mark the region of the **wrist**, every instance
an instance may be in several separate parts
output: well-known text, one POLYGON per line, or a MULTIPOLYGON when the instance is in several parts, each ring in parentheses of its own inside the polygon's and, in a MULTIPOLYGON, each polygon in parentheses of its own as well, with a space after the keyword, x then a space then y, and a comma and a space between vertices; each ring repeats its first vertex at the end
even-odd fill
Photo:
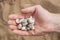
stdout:
POLYGON ((52 21, 53 27, 53 31, 56 32, 60 32, 60 14, 51 14, 53 15, 52 19, 51 23, 52 21))
POLYGON ((50 17, 46 24, 44 25, 47 25, 47 30, 45 31, 50 32, 55 32, 60 31, 58 29, 60 29, 60 20, 59 19, 60 17, 58 15, 54 14, 51 13, 50 17), (58 27, 59 27, 59 28, 58 28, 58 27))

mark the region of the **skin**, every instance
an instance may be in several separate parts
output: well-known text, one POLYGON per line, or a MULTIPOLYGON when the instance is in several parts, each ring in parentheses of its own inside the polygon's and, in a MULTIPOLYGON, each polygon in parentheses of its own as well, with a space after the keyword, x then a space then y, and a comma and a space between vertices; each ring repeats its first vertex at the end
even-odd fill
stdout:
POLYGON ((56 30, 57 30, 55 26, 57 25, 55 25, 56 23, 59 24, 56 22, 57 20, 60 21, 56 18, 58 17, 56 15, 58 14, 53 14, 48 11, 39 5, 34 5, 36 6, 29 7, 21 10, 21 12, 24 14, 13 14, 9 15, 9 22, 8 20, 9 27, 15 34, 22 35, 22 36, 25 35, 42 35, 48 32, 56 32, 56 30), (35 20, 35 24, 34 25, 35 29, 33 30, 26 31, 22 31, 17 29, 17 25, 15 21, 17 18, 21 18, 25 17, 25 18, 31 15, 32 15, 35 20))

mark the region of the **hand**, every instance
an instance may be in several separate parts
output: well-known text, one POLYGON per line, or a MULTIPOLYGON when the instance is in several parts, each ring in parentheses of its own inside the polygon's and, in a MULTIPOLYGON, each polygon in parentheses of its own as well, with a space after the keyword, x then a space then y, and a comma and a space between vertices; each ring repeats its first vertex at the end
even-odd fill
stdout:
POLYGON ((19 35, 40 35, 45 32, 50 32, 54 31, 54 28, 52 24, 52 20, 54 16, 52 15, 54 14, 52 14, 39 5, 35 5, 37 6, 34 6, 27 8, 21 10, 22 12, 25 16, 30 15, 32 15, 35 20, 35 26, 34 24, 35 30, 26 31, 22 31, 17 29, 17 25, 15 21, 17 18, 22 18, 24 16, 21 14, 11 14, 9 17, 9 22, 8 20, 9 27, 13 32, 19 35))

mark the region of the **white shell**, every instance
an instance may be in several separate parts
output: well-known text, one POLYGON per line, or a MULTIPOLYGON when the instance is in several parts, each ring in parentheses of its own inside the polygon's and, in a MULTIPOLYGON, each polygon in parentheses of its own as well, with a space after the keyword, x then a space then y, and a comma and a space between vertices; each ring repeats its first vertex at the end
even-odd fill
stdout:
POLYGON ((28 27, 27 26, 27 30, 30 30, 32 28, 28 27))
POLYGON ((30 24, 28 25, 30 29, 34 29, 34 25, 32 24, 30 24))
POLYGON ((27 25, 28 24, 27 19, 25 19, 21 22, 22 24, 23 25, 27 25))
POLYGON ((35 20, 30 16, 31 17, 27 19, 29 23, 33 23, 33 25, 35 20))
POLYGON ((29 24, 26 22, 22 24, 23 26, 29 24))
POLYGON ((23 18, 19 20, 19 24, 20 23, 24 21, 24 18, 23 18))
POLYGON ((21 29, 22 27, 22 25, 20 23, 18 26, 18 29, 21 29))
POLYGON ((26 27, 27 26, 23 26, 21 30, 27 30, 26 27))
POLYGON ((16 19, 16 23, 19 23, 19 19, 16 19))
POLYGON ((35 29, 33 25, 31 28, 32 30, 35 29))

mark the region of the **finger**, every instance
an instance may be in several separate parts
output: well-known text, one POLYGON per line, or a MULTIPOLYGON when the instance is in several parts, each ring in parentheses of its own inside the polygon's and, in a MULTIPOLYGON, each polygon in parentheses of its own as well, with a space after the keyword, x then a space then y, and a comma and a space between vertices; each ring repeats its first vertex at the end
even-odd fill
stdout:
POLYGON ((26 31, 16 30, 13 30, 13 32, 21 36, 28 36, 30 34, 26 31))
POLYGON ((12 30, 14 30, 18 29, 17 26, 13 25, 9 25, 9 28, 12 30))
POLYGON ((9 14, 9 19, 14 19, 20 18, 24 17, 20 14, 11 14, 10 16, 9 14))
POLYGON ((8 23, 10 25, 17 25, 15 21, 16 20, 9 20, 8 23))
POLYGON ((45 11, 45 9, 40 5, 36 5, 31 7, 30 7, 20 10, 24 13, 32 13, 37 10, 39 9, 39 11, 45 11))
POLYGON ((36 12, 45 14, 46 13, 50 13, 40 5, 37 5, 27 8, 20 10, 24 13, 35 13, 36 12))
POLYGON ((23 14, 24 13, 33 13, 35 10, 35 6, 31 6, 33 7, 26 8, 21 10, 23 14))

